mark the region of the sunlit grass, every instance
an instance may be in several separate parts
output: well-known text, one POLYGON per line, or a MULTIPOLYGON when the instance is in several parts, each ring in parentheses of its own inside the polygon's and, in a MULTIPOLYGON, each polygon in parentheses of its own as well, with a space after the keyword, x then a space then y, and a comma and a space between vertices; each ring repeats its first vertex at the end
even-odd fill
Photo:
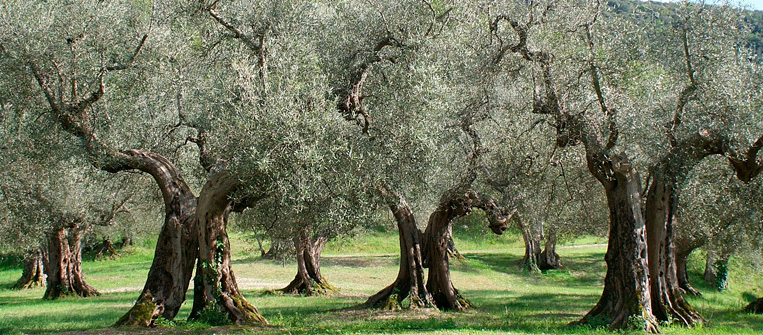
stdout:
MULTIPOLYGON (((567 325, 578 319, 594 305, 600 296, 605 265, 603 256, 606 249, 593 239, 583 241, 584 247, 560 247, 559 252, 563 259, 564 269, 537 275, 520 272, 518 265, 523 253, 520 240, 510 235, 504 243, 456 241, 459 249, 464 250, 465 261, 452 261, 453 284, 474 303, 474 308, 465 313, 443 312, 434 310, 391 312, 386 311, 348 310, 393 281, 397 271, 397 236, 391 233, 374 233, 330 245, 323 261, 323 275, 341 290, 333 296, 307 297, 263 293, 284 286, 295 276, 295 262, 262 260, 247 253, 236 253, 234 263, 237 279, 245 295, 275 327, 255 328, 224 327, 211 329, 205 325, 184 321, 190 312, 191 300, 185 303, 173 328, 149 330, 117 330, 107 328, 131 307, 142 286, 151 261, 152 250, 136 247, 113 260, 85 261, 84 268, 88 281, 104 292, 99 298, 71 298, 55 301, 42 301, 43 289, 15 291, 7 289, 20 275, 19 268, 0 267, 0 334, 55 333, 61 332, 93 334, 154 333, 211 334, 240 333, 265 334, 411 334, 423 332, 433 334, 612 334, 607 330, 567 325), (390 248, 380 252, 371 248, 383 246, 390 248), (471 249, 480 245, 486 249, 471 249)), ((750 334, 763 332, 763 317, 739 312, 752 297, 763 295, 761 275, 740 263, 732 263, 729 292, 717 292, 699 279, 703 264, 700 254, 690 262, 694 283, 704 296, 688 299, 708 319, 708 326, 695 329, 662 327, 665 334, 750 334)), ((234 250, 241 250, 248 243, 239 235, 233 235, 234 250)))

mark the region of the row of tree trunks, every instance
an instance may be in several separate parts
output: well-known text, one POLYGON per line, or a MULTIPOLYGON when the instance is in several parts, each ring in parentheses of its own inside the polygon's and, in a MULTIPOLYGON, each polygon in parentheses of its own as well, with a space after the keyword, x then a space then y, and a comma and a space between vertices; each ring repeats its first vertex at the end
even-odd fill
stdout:
POLYGON ((400 263, 397 277, 393 283, 372 296, 363 304, 360 308, 377 308, 388 309, 409 308, 413 309, 434 307, 435 303, 425 284, 424 277, 424 259, 421 244, 422 234, 416 225, 415 219, 410 207, 404 198, 399 194, 390 190, 386 187, 380 187, 381 192, 396 221, 399 233, 400 255, 400 263), (406 306, 402 306, 405 300, 411 302, 406 306))
POLYGON ((19 280, 14 284, 13 288, 19 290, 45 286, 46 277, 44 263, 46 262, 47 252, 42 249, 37 249, 24 255, 22 275, 19 280))
POLYGON ((294 245, 296 250, 297 266, 297 273, 294 279, 284 288, 280 290, 285 293, 309 295, 317 295, 329 293, 335 290, 326 280, 321 274, 320 267, 320 261, 321 253, 328 240, 326 237, 320 237, 312 238, 310 227, 303 227, 294 238, 294 245))
POLYGON ((197 270, 194 282, 194 300, 190 318, 195 319, 202 318, 207 313, 218 311, 224 313, 232 323, 239 325, 250 324, 267 324, 265 318, 261 316, 257 309, 244 298, 239 289, 231 265, 230 245, 226 230, 229 215, 234 205, 231 196, 239 187, 238 181, 226 172, 219 172, 208 180, 202 189, 198 200, 197 215, 198 222, 197 226, 199 253, 197 270))
POLYGON ((87 297, 100 295, 96 289, 86 283, 82 272, 81 247, 81 240, 83 231, 79 227, 75 226, 70 228, 62 227, 57 229, 51 233, 48 239, 48 263, 44 265, 47 270, 47 284, 43 299, 55 299, 67 296, 74 296, 87 297))

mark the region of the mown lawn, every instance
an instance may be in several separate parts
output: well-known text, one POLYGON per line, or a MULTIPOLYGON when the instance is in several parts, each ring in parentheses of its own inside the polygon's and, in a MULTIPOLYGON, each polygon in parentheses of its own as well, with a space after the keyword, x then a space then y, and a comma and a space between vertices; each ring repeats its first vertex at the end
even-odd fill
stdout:
MULTIPOLYGON (((540 275, 522 273, 517 266, 523 252, 518 236, 510 236, 502 240, 456 240, 466 258, 464 262, 452 261, 453 282, 476 306, 468 312, 460 313, 431 310, 395 312, 348 309, 393 281, 397 270, 396 235, 379 233, 349 241, 338 241, 328 247, 323 263, 324 276, 340 290, 336 295, 322 297, 305 297, 268 294, 264 292, 285 286, 294 274, 296 264, 257 259, 245 247, 246 241, 234 234, 234 250, 243 250, 236 254, 234 266, 239 283, 248 298, 274 326, 261 328, 215 327, 184 321, 190 311, 191 301, 186 302, 172 327, 149 330, 124 330, 107 328, 129 309, 142 287, 152 256, 151 250, 139 248, 125 250, 123 256, 115 260, 89 261, 84 264, 87 280, 104 293, 100 297, 84 299, 72 298, 55 301, 42 301, 43 288, 16 292, 8 289, 20 274, 20 269, 8 266, 0 267, 0 334, 47 334, 51 333, 92 334, 157 333, 204 334, 248 333, 267 334, 408 334, 425 332, 429 334, 612 334, 604 329, 567 325, 579 318, 596 303, 601 292, 605 248, 599 239, 581 240, 582 246, 567 245, 559 249, 565 268, 540 275)), ((691 265, 696 285, 704 297, 688 299, 708 319, 708 325, 702 328, 662 327, 663 332, 669 334, 750 334, 763 332, 763 316, 739 312, 754 296, 763 295, 763 276, 738 262, 733 262, 729 291, 719 293, 700 281, 701 255, 696 255, 691 265)))

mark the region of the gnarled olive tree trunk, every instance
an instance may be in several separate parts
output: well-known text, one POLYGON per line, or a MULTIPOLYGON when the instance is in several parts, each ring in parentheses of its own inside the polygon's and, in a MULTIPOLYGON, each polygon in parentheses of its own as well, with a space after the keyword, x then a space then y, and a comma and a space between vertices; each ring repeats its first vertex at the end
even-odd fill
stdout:
POLYGON ((525 252, 523 258, 520 263, 519 266, 522 270, 534 273, 540 272, 539 262, 541 258, 541 234, 533 229, 532 225, 526 223, 521 219, 516 219, 517 226, 522 233, 523 240, 525 247, 525 252))
POLYGON ((421 246, 422 234, 416 225, 414 216, 410 207, 402 196, 385 186, 380 186, 380 191, 396 220, 399 233, 400 255, 400 264, 397 277, 393 283, 369 298, 361 307, 368 308, 398 309, 402 307, 413 308, 420 308, 435 307, 434 300, 427 290, 424 280, 424 258, 421 246), (411 303, 407 306, 403 306, 402 302, 408 299, 411 303))
POLYGON ((45 266, 47 270, 47 286, 43 299, 56 299, 67 296, 75 296, 88 297, 100 295, 96 289, 86 283, 82 272, 81 245, 81 240, 83 231, 76 225, 70 228, 62 227, 57 229, 50 234, 48 240, 48 261, 45 266))
POLYGON ((266 320, 259 314, 258 310, 245 299, 239 289, 231 265, 230 245, 226 229, 229 215, 234 205, 231 196, 239 186, 239 182, 226 172, 219 172, 208 180, 204 186, 199 196, 196 216, 198 220, 197 226, 199 254, 196 276, 194 280, 194 301, 190 319, 203 318, 205 313, 224 313, 232 323, 239 325, 250 324, 267 324, 266 320))
POLYGON ((309 227, 303 227, 294 238, 294 245, 296 250, 297 262, 297 273, 292 281, 284 288, 280 291, 287 293, 310 295, 326 294, 335 290, 320 273, 320 261, 321 253, 328 240, 326 237, 321 237, 311 238, 311 231, 309 227))
POLYGON ((453 284, 450 277, 448 252, 449 228, 453 219, 469 214, 473 208, 479 208, 485 211, 491 230, 498 235, 502 234, 507 228, 506 224, 515 213, 508 213, 505 208, 497 206, 494 200, 478 194, 468 187, 457 186, 447 191, 441 198, 440 203, 434 212, 430 215, 427 227, 423 235, 424 265, 429 268, 426 289, 432 296, 437 307, 441 309, 462 311, 468 309, 472 304, 460 294, 453 284))
POLYGON ((645 216, 646 220, 651 292, 653 301, 653 314, 659 321, 668 322, 676 322, 689 327, 705 322, 700 314, 684 299, 682 290, 679 284, 677 256, 675 245, 676 236, 675 227, 677 223, 676 216, 678 197, 676 188, 677 184, 676 178, 668 176, 658 171, 653 176, 652 184, 647 192, 645 216))
POLYGON ((610 227, 608 248, 605 258, 607 266, 603 293, 598 303, 578 322, 584 324, 603 320, 612 329, 632 328, 654 333, 659 332, 656 320, 653 316, 647 259, 647 246, 644 220, 642 216, 640 182, 638 175, 625 156, 615 156, 610 159, 603 155, 595 155, 587 154, 589 170, 605 187, 610 216, 610 227))
POLYGON ((675 259, 678 283, 679 287, 685 292, 694 296, 699 296, 701 295, 691 284, 689 280, 687 266, 690 254, 695 250, 702 246, 705 242, 704 239, 678 238, 675 243, 676 253, 675 259))
POLYGON ((711 250, 707 253, 705 269, 703 276, 704 280, 720 291, 724 290, 728 288, 728 264, 730 255, 726 253, 711 250))
POLYGON ((176 316, 186 297, 198 251, 196 233, 196 209, 197 199, 174 165, 164 157, 153 153, 136 150, 128 150, 122 153, 126 156, 122 164, 115 166, 115 170, 137 169, 150 174, 154 179, 162 192, 165 208, 165 220, 158 237, 153 260, 143 290, 132 308, 116 322, 115 326, 154 326, 156 319, 160 316, 170 320, 176 316))
POLYGON ((557 240, 555 230, 550 230, 546 236, 544 249, 541 251, 541 240, 543 239, 542 224, 540 222, 540 228, 533 227, 532 224, 529 225, 516 218, 517 225, 522 233, 525 246, 525 253, 523 258, 519 265, 522 270, 537 274, 540 270, 561 269, 561 263, 559 255, 555 251, 557 240))
MULTIPOLYGON (((30 60, 28 64, 44 95, 55 118, 64 130, 78 138, 86 152, 91 165, 98 169, 112 173, 123 171, 136 170, 150 174, 155 180, 161 191, 165 207, 165 221, 159 236, 153 262, 143 290, 133 307, 117 322, 115 326, 126 326, 131 325, 152 326, 159 315, 173 320, 184 300, 197 254, 197 246, 194 222, 195 216, 196 198, 177 169, 167 158, 151 152, 140 150, 119 150, 101 141, 95 131, 96 127, 89 111, 105 94, 103 71, 95 81, 101 83, 90 93, 67 97, 59 90, 54 89, 48 79, 56 71, 30 60)), ((144 44, 148 35, 144 35, 130 59, 134 59, 144 44)), ((66 79, 76 88, 76 75, 66 79)))
POLYGON ((560 257, 556 252, 557 237, 555 229, 549 229, 546 237, 544 249, 541 254, 538 265, 539 269, 542 270, 561 269, 562 267, 560 257))
POLYGON ((45 286, 46 276, 44 269, 45 257, 48 254, 41 249, 37 249, 30 252, 25 255, 23 261, 23 267, 22 274, 18 281, 14 284, 13 289, 21 290, 26 289, 45 286))

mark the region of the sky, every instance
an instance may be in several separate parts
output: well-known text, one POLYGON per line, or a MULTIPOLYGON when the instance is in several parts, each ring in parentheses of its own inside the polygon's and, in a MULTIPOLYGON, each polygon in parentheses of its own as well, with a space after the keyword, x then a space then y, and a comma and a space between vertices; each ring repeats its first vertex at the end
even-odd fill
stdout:
MULTIPOLYGON (((742 4, 751 7, 752 9, 759 10, 763 10, 763 0, 731 0, 731 2, 734 2, 742 4)), ((681 2, 685 0, 654 0, 652 1, 667 2, 681 2)), ((706 2, 710 3, 715 2, 720 2, 722 1, 707 0, 706 2)), ((693 1, 695 0, 691 0, 689 1, 693 1)))

